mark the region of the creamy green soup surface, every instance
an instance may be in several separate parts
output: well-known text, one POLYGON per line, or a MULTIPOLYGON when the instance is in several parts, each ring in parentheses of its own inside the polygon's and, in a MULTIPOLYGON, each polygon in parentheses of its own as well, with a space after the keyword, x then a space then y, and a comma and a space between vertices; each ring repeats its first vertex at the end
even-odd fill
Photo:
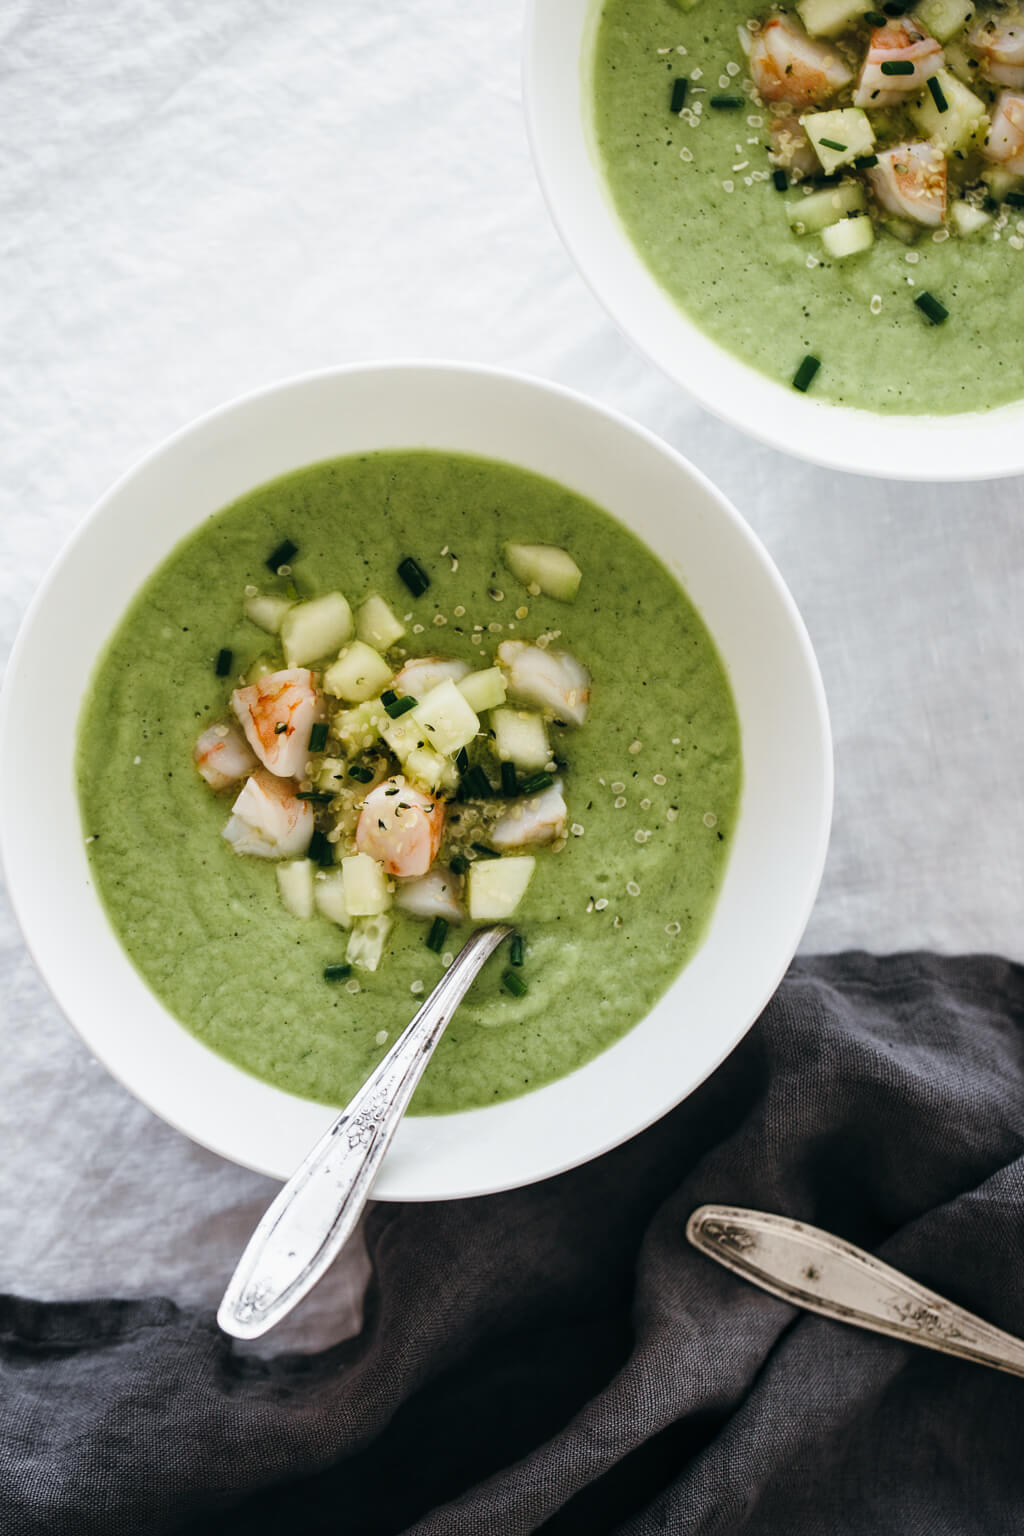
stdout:
MULTIPOLYGON (((623 1035, 650 1009, 700 943, 729 855, 742 781, 739 730, 727 677, 700 617, 666 568, 612 517, 564 487, 506 464, 432 451, 390 451, 324 462, 262 486, 211 518, 174 550, 133 601, 99 663, 80 717, 78 763, 81 814, 95 883, 126 952, 159 999, 203 1042, 256 1076, 312 1100, 342 1105, 365 1078, 441 976, 446 957, 425 946, 428 924, 400 913, 377 971, 353 970, 347 983, 327 981, 323 970, 345 958, 346 933, 321 915, 299 920, 283 909, 271 860, 240 856, 221 835, 238 788, 214 795, 192 765, 195 739, 210 722, 230 718, 230 692, 274 640, 243 616, 244 589, 282 590, 292 582, 302 598, 340 589, 354 605, 375 591, 408 623, 402 645, 409 657, 434 654, 488 667, 498 642, 549 635, 588 667, 594 681, 586 728, 550 727, 573 828, 559 852, 538 848, 536 873, 513 922, 524 941, 524 996, 512 996, 500 980, 509 963, 507 942, 489 963, 450 1026, 413 1102, 417 1113, 448 1112, 511 1098, 572 1071, 623 1035), (530 594, 501 562, 507 539, 557 544, 572 552, 584 574, 575 603, 530 594), (396 572, 409 555, 429 574, 430 587, 414 599, 396 572), (266 557, 286 539, 298 546, 288 579, 268 573, 266 557), (231 651, 231 676, 216 675, 217 657, 231 651)), ((444 950, 457 951, 473 926, 451 928, 444 950)))
MULTIPOLYGON (((780 17, 802 31, 801 17, 837 16, 851 8, 825 0, 778 8, 739 0, 701 0, 689 7, 672 0, 603 0, 592 55, 592 97, 598 154, 616 209, 636 248, 661 285, 709 336, 769 376, 791 386, 795 378, 817 398, 880 412, 947 413, 988 409, 1024 396, 1024 179, 1006 169, 1024 169, 1024 96, 1019 95, 1024 72, 993 61, 987 32, 1012 21, 1012 5, 925 0, 912 17, 866 6, 841 30, 811 43, 837 50, 849 67, 850 82, 812 108, 759 98, 738 33, 780 17), (874 108, 884 92, 864 94, 874 138, 862 156, 827 175, 819 163, 776 176, 781 157, 771 129, 785 114, 848 107, 857 100, 858 76, 878 22, 911 26, 909 51, 891 38, 883 92, 913 81, 915 88, 894 107, 874 108), (893 215, 878 201, 871 158, 908 143, 937 143, 944 204, 931 226, 893 215), (836 260, 816 230, 794 231, 787 206, 821 186, 861 184, 875 237, 869 248, 836 260), (945 40, 932 65, 905 64, 932 46, 915 42, 926 18, 945 40), (962 98, 979 117, 952 139, 962 98), (821 363, 812 381, 799 370, 807 356, 821 363), (673 87, 687 81, 685 100, 672 111, 673 87), (939 93, 923 76, 938 66, 939 93), (922 295, 935 297, 939 308, 916 305, 922 295)), ((851 117, 824 142, 846 148, 851 117)))

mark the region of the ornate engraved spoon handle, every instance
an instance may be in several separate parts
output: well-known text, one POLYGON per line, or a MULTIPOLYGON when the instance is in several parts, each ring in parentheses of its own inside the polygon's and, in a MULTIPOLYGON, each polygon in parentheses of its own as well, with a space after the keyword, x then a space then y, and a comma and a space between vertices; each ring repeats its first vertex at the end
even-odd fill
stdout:
POLYGON ((500 924, 475 932, 394 1045, 272 1202, 246 1247, 218 1310, 218 1323, 225 1332, 242 1339, 257 1338, 282 1320, 321 1278, 354 1230, 388 1145, 446 1025, 487 958, 513 930, 500 924))
POLYGON ((827 1232, 782 1216, 739 1208, 707 1205, 696 1209, 687 1223, 687 1236, 694 1246, 732 1271, 784 1300, 828 1317, 1024 1377, 1024 1342, 937 1295, 866 1252, 827 1232))

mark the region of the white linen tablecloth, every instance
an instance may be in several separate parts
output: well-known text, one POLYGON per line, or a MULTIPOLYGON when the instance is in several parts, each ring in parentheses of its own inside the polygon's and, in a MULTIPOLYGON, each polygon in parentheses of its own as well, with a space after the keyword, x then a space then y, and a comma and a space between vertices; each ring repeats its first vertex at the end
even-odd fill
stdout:
MULTIPOLYGON (((55 551, 111 481, 162 437, 224 400, 282 376, 347 360, 420 356, 478 360, 542 374, 622 408, 687 454, 732 498, 768 545, 806 618, 823 669, 836 739, 837 795, 831 854, 804 950, 993 950, 1024 959, 1024 842, 1021 579, 1024 532, 1021 482, 916 488, 835 475, 788 460, 709 417, 629 348, 576 275, 550 223, 531 167, 520 100, 520 0, 387 0, 375 6, 344 0, 8 0, 0 12, 0 639, 6 656, 23 610, 55 551)), ((97 1066, 47 996, 6 905, 0 906, 0 1288, 45 1297, 161 1293, 187 1304, 213 1304, 274 1185, 203 1151, 153 1117, 97 1066)), ((276 1342, 309 1346, 354 1326, 366 1265, 355 1251, 307 1302, 276 1342)), ((63 700, 54 678, 53 728, 73 729, 76 700, 63 700)), ((41 760, 40 793, 46 794, 45 743, 26 744, 41 760)))

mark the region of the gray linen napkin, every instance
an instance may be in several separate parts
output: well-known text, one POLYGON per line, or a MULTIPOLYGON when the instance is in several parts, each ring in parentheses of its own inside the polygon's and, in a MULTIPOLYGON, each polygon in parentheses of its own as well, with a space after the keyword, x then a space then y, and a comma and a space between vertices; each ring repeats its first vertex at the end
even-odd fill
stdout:
POLYGON ((685 1243, 686 1216, 705 1200, 785 1212, 841 1233, 1007 1329, 1024 1333, 1024 969, 998 959, 850 955, 797 962, 750 1036, 700 1091, 649 1131, 590 1165, 528 1189, 466 1202, 376 1208, 367 1232, 374 1271, 362 1335, 320 1356, 261 1360, 236 1356, 208 1315, 188 1315, 166 1301, 42 1304, 10 1297, 0 1304, 0 1528, 5 1536, 146 1536, 150 1533, 444 1533, 726 1533, 996 1536, 1024 1531, 1024 1382, 794 1311, 715 1266, 685 1243))

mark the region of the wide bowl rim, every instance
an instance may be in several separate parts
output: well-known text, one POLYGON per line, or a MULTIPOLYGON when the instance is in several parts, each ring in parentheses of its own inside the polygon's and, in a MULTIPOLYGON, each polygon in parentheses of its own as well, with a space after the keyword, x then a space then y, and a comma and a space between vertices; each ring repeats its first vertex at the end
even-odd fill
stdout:
MULTIPOLYGON (((641 335, 626 292, 601 272, 598 245, 591 237, 592 219, 573 221, 556 185, 564 139, 554 144, 542 125, 545 103, 539 85, 538 58, 551 56, 539 41, 540 28, 564 7, 564 0, 525 0, 521 71, 524 117, 534 168, 550 218, 578 274, 624 338, 655 367, 714 416, 764 445, 824 469, 865 477, 917 483, 960 483, 1008 478, 1024 473, 1024 398, 984 411, 936 415, 877 412, 837 405, 791 390, 763 374, 706 334, 664 290, 637 253, 612 204, 611 195, 589 145, 585 157, 622 261, 625 246, 631 257, 631 279, 649 305, 660 295, 659 325, 645 323, 641 335), (721 377, 712 388, 708 373, 678 366, 674 360, 696 354, 721 377), (766 408, 759 414, 738 404, 750 390, 766 408), (995 440, 1003 455, 997 461, 985 460, 984 451, 995 440), (834 445, 836 427, 845 432, 845 447, 834 445), (686 337, 686 347, 673 346, 672 338, 686 337)), ((587 26, 604 0, 578 0, 590 10, 578 38, 577 56, 567 74, 583 92, 589 76, 584 54, 587 26)), ((587 138, 583 109, 576 114, 578 130, 587 138)))
MULTIPOLYGON (((688 1096, 714 1071, 744 1037, 774 993, 795 954, 820 887, 829 842, 834 796, 834 769, 830 723, 824 685, 809 634, 791 593, 761 540, 731 502, 696 466, 652 431, 620 411, 561 384, 517 370, 456 360, 407 358, 382 361, 356 361, 291 375, 225 401, 176 430, 137 459, 97 500, 59 549, 26 609, 13 646, 0 690, 0 784, 6 772, 16 685, 37 624, 61 571, 131 482, 220 421, 266 400, 338 378, 392 374, 457 375, 535 390, 611 424, 637 438, 651 452, 667 460, 683 482, 699 486, 749 546, 782 609, 797 645, 817 729, 815 770, 820 772, 820 805, 802 886, 802 902, 794 909, 786 944, 780 946, 777 964, 761 985, 759 1005, 722 1037, 719 1049, 694 1079, 665 1093, 657 1107, 519 1180, 475 1177, 469 1168, 457 1188, 394 1187, 387 1179, 387 1159, 374 1191, 374 1198, 410 1201, 476 1197, 552 1177, 603 1154, 647 1128, 688 1096)), ((26 915, 27 902, 11 860, 13 812, 6 795, 0 795, 0 860, 15 917, 36 968, 69 1023, 92 1054, 122 1086, 153 1113, 198 1144, 228 1160, 275 1178, 286 1177, 286 1171, 232 1151, 218 1136, 204 1132, 143 1094, 115 1055, 100 1047, 77 1018, 73 989, 54 977, 40 952, 39 935, 26 915)), ((310 1132, 310 1145, 336 1114, 330 1107, 296 1100, 321 1118, 318 1130, 310 1132)), ((440 1117, 415 1117, 413 1124, 491 1114, 491 1110, 471 1110, 440 1117)), ((184 1028, 152 993, 156 1005, 184 1032, 184 1028)), ((257 1083, 239 1067, 230 1070, 257 1083)), ((99 894, 94 892, 92 900, 102 910, 99 894)), ((205 1045, 204 1053, 223 1061, 205 1045)))

